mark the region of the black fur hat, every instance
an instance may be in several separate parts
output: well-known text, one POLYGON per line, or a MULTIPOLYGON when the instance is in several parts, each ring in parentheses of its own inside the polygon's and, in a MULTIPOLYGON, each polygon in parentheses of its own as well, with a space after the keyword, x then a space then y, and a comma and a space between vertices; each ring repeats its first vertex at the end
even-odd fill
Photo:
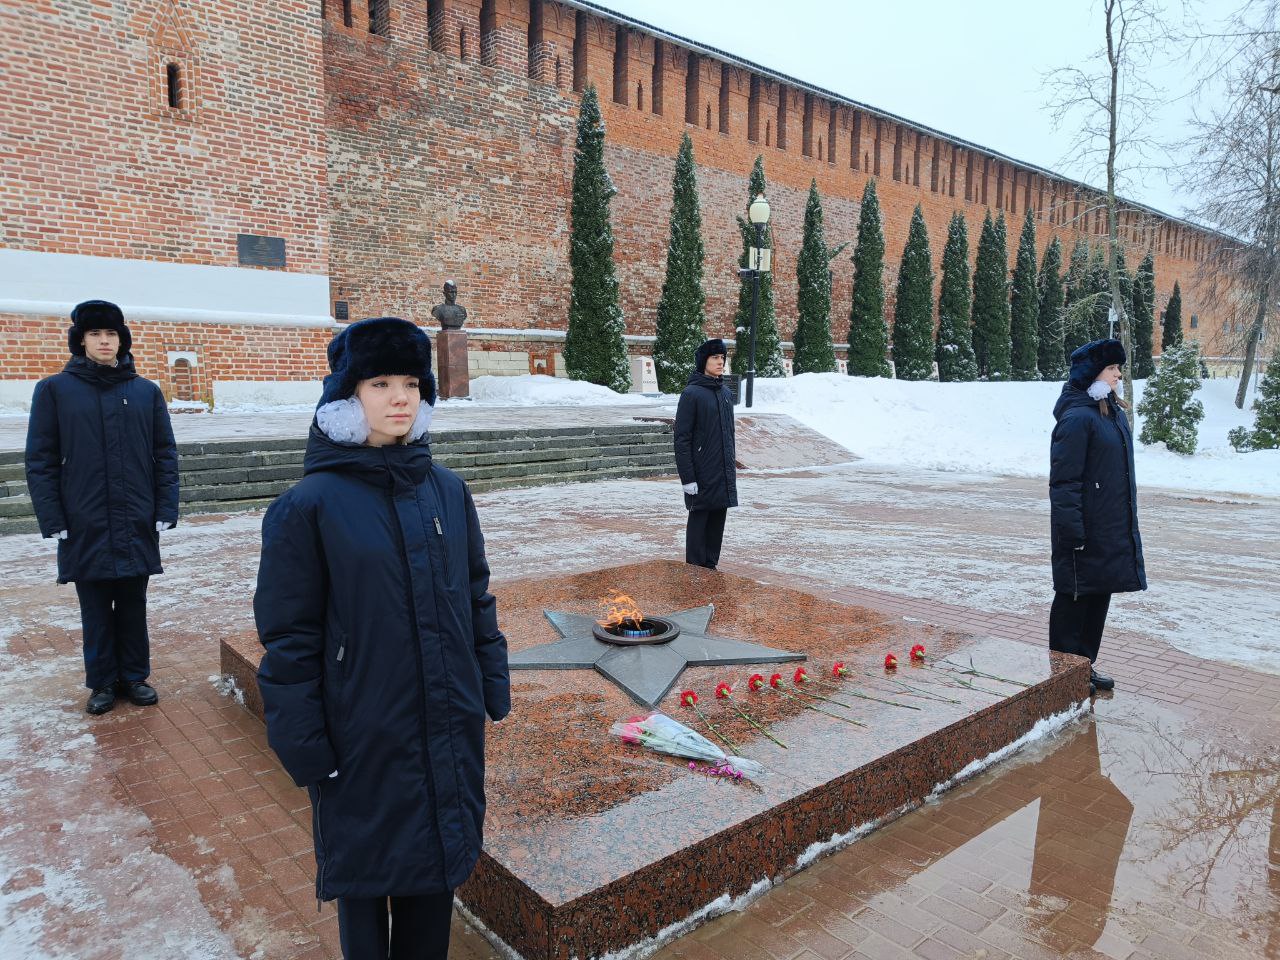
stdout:
POLYGON ((698 373, 705 373, 705 367, 709 358, 716 355, 728 356, 727 347, 722 339, 714 338, 706 341, 698 347, 695 356, 696 369, 698 373))
POLYGON ((122 311, 116 304, 103 300, 87 300, 75 306, 70 315, 72 322, 67 334, 69 351, 76 356, 85 356, 84 337, 89 330, 106 329, 115 330, 120 338, 120 345, 116 357, 123 357, 130 352, 132 343, 131 332, 125 323, 122 311))
POLYGON ((431 343, 426 333, 416 325, 406 320, 394 317, 381 317, 361 320, 347 327, 332 339, 328 347, 328 359, 331 372, 325 379, 320 405, 353 396, 359 381, 379 376, 405 375, 419 377, 421 397, 433 406, 436 400, 436 387, 431 368, 431 343))
POLYGON ((1125 365, 1127 359, 1122 343, 1116 339, 1099 339, 1085 344, 1073 351, 1070 358, 1071 364, 1069 382, 1078 389, 1087 390, 1105 368, 1113 364, 1125 365))

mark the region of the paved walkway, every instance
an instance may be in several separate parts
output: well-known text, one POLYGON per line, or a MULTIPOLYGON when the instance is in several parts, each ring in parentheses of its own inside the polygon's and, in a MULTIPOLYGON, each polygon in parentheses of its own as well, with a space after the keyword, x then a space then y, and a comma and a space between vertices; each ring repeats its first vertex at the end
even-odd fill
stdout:
MULTIPOLYGON (((1120 685, 1087 719, 778 885, 745 909, 716 920, 664 948, 659 956, 722 960, 1111 957, 1115 959, 1280 957, 1280 658, 1275 637, 1280 511, 1269 503, 1223 503, 1154 492, 1141 499, 1152 591, 1117 599, 1102 659, 1120 685)), ((51 548, 36 537, 0 537, 0 957, 329 959, 338 956, 333 906, 316 913, 307 800, 279 769, 258 723, 216 687, 218 636, 250 630, 259 515, 193 518, 164 537, 167 573, 152 585, 154 678, 163 700, 152 710, 123 705, 102 719, 83 715, 75 593, 52 583, 51 548)), ((752 474, 741 481, 743 507, 730 515, 726 570, 824 590, 836 599, 947 625, 1042 643, 1048 596, 1043 482, 878 470, 856 466, 752 474)), ((645 557, 678 555, 683 512, 670 479, 495 492, 477 497, 493 566, 502 579, 535 575, 549 563, 564 572, 645 557)), ((497 957, 480 935, 456 918, 452 958, 497 957)))

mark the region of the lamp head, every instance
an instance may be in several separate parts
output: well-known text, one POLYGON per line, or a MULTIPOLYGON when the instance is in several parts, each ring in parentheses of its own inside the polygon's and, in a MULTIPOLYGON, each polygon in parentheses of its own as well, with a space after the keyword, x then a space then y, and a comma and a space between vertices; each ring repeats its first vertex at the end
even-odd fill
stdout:
POLYGON ((751 223, 758 225, 762 225, 768 222, 770 214, 770 208, 767 200, 763 194, 753 199, 749 206, 749 219, 751 223))

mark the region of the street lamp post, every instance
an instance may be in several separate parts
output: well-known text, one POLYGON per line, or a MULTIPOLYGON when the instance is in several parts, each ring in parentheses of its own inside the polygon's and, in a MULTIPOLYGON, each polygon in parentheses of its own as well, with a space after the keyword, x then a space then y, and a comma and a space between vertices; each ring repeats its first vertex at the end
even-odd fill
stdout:
POLYGON ((756 372, 756 343, 760 277, 762 272, 768 267, 764 253, 764 230, 769 218, 770 208, 765 196, 761 195, 753 199, 748 209, 749 219, 754 229, 754 246, 749 258, 748 270, 752 279, 752 303, 750 324, 748 368, 746 378, 745 407, 752 408, 754 379, 756 372))

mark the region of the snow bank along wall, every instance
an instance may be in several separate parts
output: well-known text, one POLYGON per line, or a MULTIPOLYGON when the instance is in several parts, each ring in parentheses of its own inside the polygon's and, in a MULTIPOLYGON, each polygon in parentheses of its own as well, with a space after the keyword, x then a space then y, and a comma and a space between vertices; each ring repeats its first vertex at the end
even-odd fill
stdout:
MULTIPOLYGON (((226 384, 304 381, 323 375, 323 348, 339 320, 395 313, 426 324, 444 278, 455 278, 469 312, 474 373, 564 372, 560 357, 568 296, 568 215, 577 90, 596 84, 607 124, 606 162, 619 192, 612 203, 622 297, 632 352, 647 354, 663 277, 671 174, 680 136, 693 136, 701 190, 710 332, 732 337, 740 240, 734 217, 746 207, 746 178, 756 154, 763 154, 774 214, 777 308, 784 339, 795 328, 795 265, 808 183, 815 178, 824 198, 829 242, 852 241, 863 185, 875 176, 883 206, 889 273, 896 269, 914 204, 924 207, 935 259, 940 258, 948 219, 959 208, 969 221, 972 254, 985 209, 1006 213, 1011 262, 1025 209, 1036 210, 1040 249, 1053 237, 1101 239, 1105 228, 1096 193, 1031 167, 587 4, 532 0, 281 0, 266 7, 243 0, 117 0, 104 10, 86 0, 7 6, 0 13, 10 55, 0 66, 0 125, 18 146, 0 162, 0 403, 20 396, 64 361, 65 314, 77 300, 97 295, 121 302, 134 327, 140 373, 160 381, 175 399, 210 399, 226 384)), ((1193 273, 1213 238, 1153 211, 1129 211, 1121 224, 1132 268, 1149 248, 1156 252, 1157 312, 1180 279, 1186 325, 1194 312, 1211 354, 1217 325, 1212 305, 1195 302, 1193 273)), ((847 253, 834 261, 833 335, 843 341, 853 271, 847 253)))

